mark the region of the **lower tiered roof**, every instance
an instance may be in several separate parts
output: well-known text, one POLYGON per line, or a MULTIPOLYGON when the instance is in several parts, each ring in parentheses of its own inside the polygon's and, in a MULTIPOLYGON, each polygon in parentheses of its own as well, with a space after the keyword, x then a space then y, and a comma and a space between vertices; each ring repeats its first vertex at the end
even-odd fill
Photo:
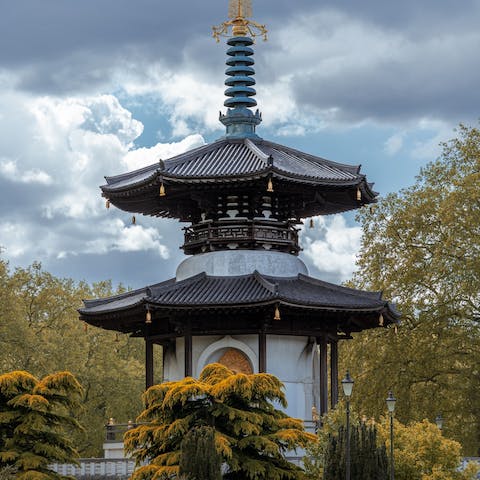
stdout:
POLYGON ((174 279, 112 297, 95 300, 86 300, 80 312, 81 319, 92 325, 144 337, 147 324, 151 334, 166 335, 181 334, 182 328, 189 324, 195 334, 195 320, 199 320, 197 334, 203 334, 224 329, 241 332, 255 331, 261 323, 268 326, 272 333, 295 334, 297 326, 299 334, 313 335, 326 329, 347 334, 365 329, 397 323, 400 315, 393 304, 382 299, 381 292, 366 292, 332 284, 301 274, 295 277, 272 277, 255 272, 248 275, 223 277, 211 276, 203 273, 178 282, 174 279), (273 320, 276 308, 281 315, 280 319, 273 320), (152 320, 146 322, 146 315, 152 320), (218 318, 225 319, 219 324, 218 318))

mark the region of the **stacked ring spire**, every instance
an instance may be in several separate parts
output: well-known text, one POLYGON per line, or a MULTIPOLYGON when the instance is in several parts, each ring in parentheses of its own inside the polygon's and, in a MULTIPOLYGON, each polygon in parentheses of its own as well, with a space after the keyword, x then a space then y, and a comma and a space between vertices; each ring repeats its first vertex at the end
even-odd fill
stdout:
POLYGON ((226 72, 227 78, 224 84, 228 87, 225 91, 225 95, 230 98, 225 99, 224 105, 229 108, 245 108, 257 106, 257 101, 253 98, 256 94, 256 90, 252 86, 256 83, 253 77, 255 73, 253 66, 255 62, 253 58, 254 51, 251 47, 253 40, 247 37, 234 37, 229 39, 227 43, 230 47, 227 51, 228 58, 226 62, 227 66, 226 72))

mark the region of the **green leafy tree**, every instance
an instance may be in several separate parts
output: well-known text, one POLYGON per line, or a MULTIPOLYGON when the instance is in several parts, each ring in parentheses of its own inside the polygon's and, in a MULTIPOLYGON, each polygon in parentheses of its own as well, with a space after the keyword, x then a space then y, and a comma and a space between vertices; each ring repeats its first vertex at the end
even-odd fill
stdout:
POLYGON ((80 408, 83 391, 80 385, 73 375, 66 371, 49 375, 40 380, 23 370, 0 375, 0 468, 15 468, 15 478, 22 480, 44 480, 62 478, 48 467, 55 462, 72 463, 79 456, 71 440, 71 432, 82 429, 73 414, 80 408))
POLYGON ((286 408, 286 401, 281 382, 271 374, 236 374, 220 364, 211 364, 204 368, 198 380, 189 377, 177 382, 169 382, 151 387, 144 395, 145 409, 136 421, 145 423, 125 433, 125 450, 134 456, 138 464, 149 463, 138 467, 132 476, 133 480, 157 479, 166 474, 178 475, 181 456, 181 443, 184 436, 194 428, 205 424, 215 429, 215 445, 228 469, 223 478, 234 480, 266 480, 301 479, 305 475, 301 468, 285 460, 284 455, 287 451, 302 447, 316 440, 315 436, 305 432, 302 421, 291 418, 274 406, 274 401, 286 408))
POLYGON ((433 419, 440 411, 446 419, 445 433, 462 443, 466 455, 477 455, 480 436, 480 416, 477 408, 480 403, 480 325, 480 130, 462 125, 458 129, 456 138, 445 144, 440 158, 422 169, 413 186, 384 198, 372 209, 363 209, 359 216, 364 231, 358 263, 359 268, 352 285, 359 288, 384 291, 385 297, 395 300, 403 316, 400 328, 377 329, 359 334, 350 342, 343 342, 341 356, 344 368, 349 367, 356 381, 352 401, 356 408, 378 418, 385 410, 385 394, 391 387, 398 398, 396 416, 403 421, 433 419))
MULTIPOLYGON (((463 472, 458 471, 461 459, 461 446, 458 442, 445 438, 440 430, 436 425, 425 420, 406 425, 394 420, 394 440, 395 480, 475 480, 478 469, 473 463, 463 472)), ((386 443, 390 452, 390 419, 385 419, 378 425, 379 435, 386 443)))
MULTIPOLYGON (((471 463, 464 472, 459 472, 458 468, 462 459, 461 446, 458 442, 444 437, 441 430, 434 424, 425 420, 405 425, 394 419, 394 463, 396 480, 474 480, 479 467, 471 463)), ((332 410, 322 418, 322 426, 318 431, 318 442, 308 448, 304 461, 308 478, 314 480, 323 479, 325 473, 328 479, 345 478, 345 426, 346 422, 345 407, 341 402, 336 409, 332 410)), ((377 453, 378 465, 374 470, 381 475, 377 478, 382 480, 389 459, 390 445, 390 419, 383 417, 381 422, 377 422, 373 419, 360 418, 354 409, 351 415, 352 432, 357 432, 363 428, 367 435, 361 433, 352 435, 351 462, 351 471, 352 479, 359 478, 363 480, 369 478, 377 479, 368 465, 375 465, 377 461, 372 461, 373 445, 377 445, 377 453), (377 439, 372 430, 375 426, 377 439), (356 446, 360 442, 360 447, 356 446)))
POLYGON ((222 460, 221 456, 217 450, 215 444, 215 432, 213 428, 205 426, 201 426, 195 428, 187 434, 181 444, 181 453, 179 467, 179 474, 191 480, 222 480, 221 470, 222 460))
POLYGON ((0 259, 0 372, 22 369, 40 378, 52 371, 67 370, 74 374, 85 389, 84 404, 80 419, 86 430, 86 434, 73 433, 75 442, 82 457, 101 456, 105 424, 110 416, 123 423, 136 417, 142 408, 140 397, 144 389, 144 342, 140 339, 135 339, 97 328, 89 327, 79 321, 77 309, 81 307, 83 298, 106 296, 122 292, 122 286, 114 291, 110 282, 106 281, 92 285, 67 279, 58 278, 45 271, 38 262, 27 268, 18 268, 11 272, 7 263, 0 259), (125 391, 132 393, 126 397, 125 391))

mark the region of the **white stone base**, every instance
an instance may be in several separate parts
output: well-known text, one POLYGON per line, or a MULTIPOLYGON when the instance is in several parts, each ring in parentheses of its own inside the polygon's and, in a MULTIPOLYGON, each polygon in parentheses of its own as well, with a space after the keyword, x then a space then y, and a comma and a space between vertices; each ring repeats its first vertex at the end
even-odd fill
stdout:
POLYGON ((304 263, 296 256, 288 253, 256 250, 233 250, 229 251, 208 252, 203 254, 198 254, 188 258, 179 265, 176 272, 176 280, 180 281, 203 272, 211 276, 231 276, 252 274, 255 270, 264 275, 283 277, 294 277, 301 273, 302 274, 308 275, 308 270, 304 263))

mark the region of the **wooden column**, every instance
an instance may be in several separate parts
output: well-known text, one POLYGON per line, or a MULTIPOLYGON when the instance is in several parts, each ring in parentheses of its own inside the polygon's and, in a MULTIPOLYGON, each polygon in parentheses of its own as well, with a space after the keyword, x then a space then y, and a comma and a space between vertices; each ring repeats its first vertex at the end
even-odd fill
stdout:
POLYGON ((327 342, 325 338, 318 338, 317 341, 320 347, 319 369, 320 377, 320 415, 325 415, 328 411, 328 378, 327 355, 327 342))
POLYGON ((331 380, 330 384, 331 388, 331 405, 332 409, 335 408, 338 403, 338 350, 338 342, 335 340, 333 340, 330 345, 330 368, 331 380))
POLYGON ((193 363, 192 359, 193 345, 191 329, 187 328, 185 332, 184 343, 185 343, 184 347, 185 355, 185 377, 192 376, 193 374, 193 363))
POLYGON ((146 336, 145 338, 145 365, 146 385, 146 389, 150 388, 154 383, 154 371, 153 350, 154 342, 146 336))
POLYGON ((259 373, 266 373, 267 371, 267 337, 265 332, 261 331, 258 338, 259 342, 259 366, 258 364, 259 373))

